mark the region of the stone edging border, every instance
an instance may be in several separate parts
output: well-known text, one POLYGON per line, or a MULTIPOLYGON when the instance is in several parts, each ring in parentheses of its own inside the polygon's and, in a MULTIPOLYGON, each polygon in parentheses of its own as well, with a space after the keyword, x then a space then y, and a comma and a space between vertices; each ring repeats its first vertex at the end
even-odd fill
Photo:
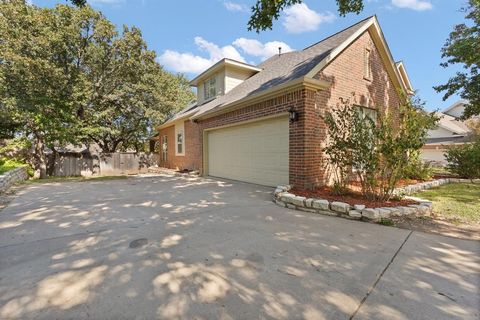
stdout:
POLYGON ((323 199, 318 199, 308 198, 301 196, 297 196, 288 192, 291 186, 279 186, 274 190, 273 202, 282 207, 303 211, 358 220, 377 221, 388 218, 398 216, 416 215, 419 216, 430 215, 432 211, 432 202, 421 199, 414 199, 420 203, 418 204, 405 206, 373 208, 367 208, 363 205, 351 205, 346 203, 333 201, 333 202, 323 199))
POLYGON ((0 175, 0 193, 7 191, 14 183, 28 179, 27 167, 23 166, 13 169, 12 169, 0 175))
MULTIPOLYGON (((446 184, 453 183, 457 183, 468 182, 473 181, 469 179, 451 178, 443 178, 441 179, 433 180, 419 183, 398 188, 395 189, 393 193, 401 196, 406 195, 410 195, 419 191, 428 189, 446 184)), ((474 179, 473 182, 480 182, 480 179, 474 179)))

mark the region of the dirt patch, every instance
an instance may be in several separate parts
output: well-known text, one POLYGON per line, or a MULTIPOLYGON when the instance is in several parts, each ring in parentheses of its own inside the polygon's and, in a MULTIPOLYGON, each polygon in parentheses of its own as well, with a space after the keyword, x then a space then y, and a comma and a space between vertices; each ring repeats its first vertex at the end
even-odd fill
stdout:
POLYGON ((347 203, 351 205, 355 205, 357 204, 364 205, 369 208, 388 207, 405 206, 413 204, 419 204, 416 201, 407 199, 383 201, 372 201, 365 199, 361 193, 353 190, 344 195, 334 195, 329 187, 323 187, 312 190, 301 190, 294 188, 288 192, 296 195, 303 196, 309 198, 315 198, 324 199, 330 201, 337 201, 347 203))
POLYGON ((457 221, 446 219, 446 218, 434 215, 435 216, 428 216, 418 217, 412 216, 392 217, 391 219, 396 227, 412 230, 452 237, 456 238, 472 240, 480 240, 480 224, 468 224, 457 221))

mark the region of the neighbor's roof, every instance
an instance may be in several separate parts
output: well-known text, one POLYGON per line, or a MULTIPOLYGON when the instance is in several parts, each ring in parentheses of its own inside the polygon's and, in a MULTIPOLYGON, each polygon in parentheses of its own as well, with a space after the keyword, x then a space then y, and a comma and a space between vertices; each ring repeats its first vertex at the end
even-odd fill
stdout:
POLYGON ((440 119, 437 124, 438 127, 441 127, 447 130, 452 132, 452 134, 457 135, 465 135, 469 134, 471 130, 470 130, 466 124, 462 121, 457 120, 456 118, 447 114, 437 112, 436 114, 440 119))
POLYGON ((319 86, 321 81, 313 79, 313 75, 319 71, 339 54, 349 44, 372 25, 378 30, 379 38, 384 44, 387 57, 390 61, 392 69, 400 85, 404 85, 404 83, 384 39, 375 15, 359 22, 308 47, 302 50, 285 53, 273 56, 257 66, 262 70, 241 83, 225 94, 194 108, 187 111, 183 111, 176 115, 162 126, 188 116, 192 119, 196 119, 209 114, 213 114, 222 111, 228 107, 262 94, 268 90, 281 87, 300 80, 317 81, 319 86))
POLYGON ((465 100, 461 100, 459 101, 458 101, 453 104, 442 111, 442 113, 447 114, 453 109, 460 106, 467 104, 467 101, 465 100))

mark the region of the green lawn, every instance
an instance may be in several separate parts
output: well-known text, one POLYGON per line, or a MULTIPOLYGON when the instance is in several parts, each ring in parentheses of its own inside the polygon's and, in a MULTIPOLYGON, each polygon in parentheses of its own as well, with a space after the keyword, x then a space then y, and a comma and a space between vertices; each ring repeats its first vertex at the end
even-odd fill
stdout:
POLYGON ((434 212, 446 218, 461 222, 480 223, 480 184, 466 183, 452 183, 416 193, 414 196, 427 199, 433 202, 434 212))

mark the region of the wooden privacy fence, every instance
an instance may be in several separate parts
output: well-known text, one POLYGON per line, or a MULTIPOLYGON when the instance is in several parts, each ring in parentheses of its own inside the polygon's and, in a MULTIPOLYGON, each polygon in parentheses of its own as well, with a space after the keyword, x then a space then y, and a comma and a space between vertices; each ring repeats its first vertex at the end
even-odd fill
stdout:
POLYGON ((55 162, 51 171, 52 176, 66 177, 73 176, 88 176, 125 175, 142 173, 147 172, 149 167, 157 164, 159 159, 157 154, 152 153, 117 152, 119 153, 105 153, 98 155, 93 155, 82 153, 58 153, 54 160, 53 154, 48 157, 50 169, 53 161, 55 162))

